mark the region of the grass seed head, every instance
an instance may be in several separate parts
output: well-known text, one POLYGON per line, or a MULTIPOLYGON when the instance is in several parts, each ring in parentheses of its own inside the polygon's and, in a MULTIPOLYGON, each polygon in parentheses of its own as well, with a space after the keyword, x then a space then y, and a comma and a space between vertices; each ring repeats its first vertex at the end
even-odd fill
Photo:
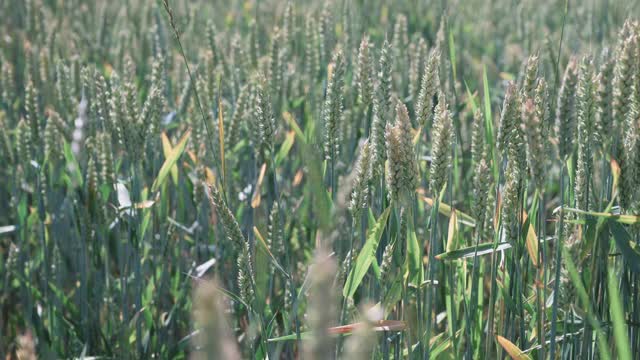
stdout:
POLYGON ((448 179, 449 171, 451 164, 451 147, 454 142, 453 124, 452 115, 445 101, 444 95, 441 92, 438 96, 439 101, 436 107, 433 130, 433 138, 431 152, 431 159, 429 183, 429 187, 433 196, 438 197, 448 179))
POLYGON ((573 57, 566 67, 561 87, 559 91, 556 112, 556 129, 558 148, 558 152, 561 159, 565 159, 573 153, 575 131, 576 127, 576 98, 577 76, 577 62, 573 57))
POLYGON ((610 144, 613 124, 613 111, 614 95, 613 86, 614 68, 615 62, 613 58, 609 53, 608 48, 604 48, 602 55, 602 62, 600 66, 596 81, 597 91, 596 97, 597 109, 597 133, 600 134, 600 141, 601 145, 610 144))
POLYGON ((377 86, 373 102, 373 116, 371 134, 371 140, 373 148, 373 157, 372 166, 375 174, 379 174, 382 170, 386 158, 385 141, 385 130, 390 113, 391 103, 392 74, 391 70, 390 47, 389 43, 385 39, 380 54, 377 81, 377 86))
POLYGON ((387 187, 392 199, 403 202, 411 197, 415 191, 418 183, 419 177, 415 155, 411 136, 412 132, 408 111, 405 105, 398 101, 396 108, 396 120, 394 125, 387 124, 385 136, 388 162, 387 163, 387 187))
POLYGON ((591 176, 593 164, 592 154, 596 141, 596 125, 595 121, 596 113, 596 106, 595 102, 596 90, 596 86, 594 80, 593 64, 590 58, 586 57, 581 62, 580 67, 577 91, 578 144, 578 154, 575 187, 575 193, 576 207, 586 211, 588 203, 588 183, 591 176))
POLYGON ((371 77, 372 75, 372 68, 370 52, 370 44, 367 36, 364 36, 360 44, 358 55, 357 78, 358 100, 366 109, 372 101, 373 85, 371 77))
POLYGON ((434 48, 430 53, 426 61, 416 106, 417 121, 420 126, 426 127, 430 120, 433 112, 433 99, 437 92, 440 86, 439 64, 440 62, 440 51, 438 48, 434 48))
POLYGON ((368 208, 369 204, 369 192, 370 194, 369 182, 371 178, 371 164, 372 150, 368 138, 362 146, 360 151, 360 155, 356 163, 355 169, 356 173, 354 180, 349 209, 352 213, 353 217, 357 218, 359 213, 364 209, 368 208))
POLYGON ((338 49, 334 54, 332 62, 330 65, 331 69, 328 81, 325 101, 323 107, 323 117, 325 128, 325 136, 324 143, 325 159, 330 160, 335 160, 339 157, 340 143, 340 138, 339 127, 343 109, 344 73, 344 61, 342 51, 338 49))

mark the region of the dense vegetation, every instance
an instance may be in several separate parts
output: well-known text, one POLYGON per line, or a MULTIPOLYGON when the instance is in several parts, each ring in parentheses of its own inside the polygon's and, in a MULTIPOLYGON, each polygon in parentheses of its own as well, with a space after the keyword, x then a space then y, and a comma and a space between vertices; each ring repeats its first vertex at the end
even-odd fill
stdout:
POLYGON ((96 357, 103 358, 399 359, 403 358, 630 359, 640 352, 640 22, 639 1, 493 0, 410 1, 196 0, 0 0, 0 321, 0 353, 11 359, 96 357))

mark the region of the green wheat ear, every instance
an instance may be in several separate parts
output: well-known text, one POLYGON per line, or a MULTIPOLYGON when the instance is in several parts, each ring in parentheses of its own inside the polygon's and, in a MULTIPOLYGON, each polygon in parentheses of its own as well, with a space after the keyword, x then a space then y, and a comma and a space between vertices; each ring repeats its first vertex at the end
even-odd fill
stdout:
POLYGON ((521 175, 517 163, 513 161, 509 161, 505 173, 505 183, 503 191, 503 201, 501 217, 506 240, 517 244, 517 236, 520 232, 518 230, 519 194, 520 196, 520 179, 521 175))
POLYGON ((638 127, 640 124, 640 105, 637 100, 634 100, 627 115, 627 119, 626 123, 629 125, 623 133, 623 142, 620 147, 621 156, 619 156, 621 164, 620 187, 619 195, 620 205, 626 211, 632 210, 640 200, 634 198, 638 193, 638 188, 640 171, 638 167, 640 163, 640 131, 638 127))
POLYGON ((485 151, 485 121, 483 113, 480 109, 477 109, 473 115, 472 131, 471 140, 471 158, 473 166, 477 166, 482 158, 484 157, 485 151))
POLYGON ((441 93, 437 96, 439 101, 435 110, 435 114, 432 139, 433 138, 431 153, 431 163, 429 173, 429 188, 433 196, 438 197, 443 188, 448 178, 451 162, 451 147, 454 142, 453 123, 452 115, 445 101, 445 96, 441 93))
POLYGON ((368 208, 370 188, 369 187, 369 182, 371 178, 371 168, 372 150, 368 138, 362 146, 360 152, 355 168, 356 173, 352 187, 353 188, 350 201, 349 208, 353 217, 357 219, 362 210, 368 208))
POLYGON ((319 45, 320 41, 317 24, 313 16, 310 14, 306 17, 305 26, 305 36, 306 40, 305 49, 305 71, 307 75, 312 82, 316 80, 321 70, 319 45))
POLYGON ((434 48, 429 54, 424 66, 423 74, 419 93, 416 106, 417 121, 420 126, 425 127, 427 126, 431 119, 433 111, 433 100, 440 86, 439 64, 441 55, 439 48, 434 48))
POLYGON ((269 94, 266 91, 264 84, 264 79, 260 79, 255 86, 255 114, 259 139, 259 145, 256 149, 263 162, 267 158, 267 154, 271 153, 274 144, 275 128, 275 120, 269 94))
POLYGON ((345 68, 342 50, 337 50, 334 54, 331 65, 330 77, 328 81, 325 101, 323 107, 323 118, 325 127, 324 150, 326 160, 337 160, 340 154, 340 143, 339 124, 342 116, 343 108, 344 74, 345 68))
POLYGON ((1 83, 0 92, 0 99, 2 103, 6 104, 9 108, 13 107, 16 96, 15 92, 16 88, 15 81, 13 65, 7 61, 3 61, 1 66, 0 73, 0 79, 1 83))
POLYGON ((601 56, 602 62, 600 66, 596 81, 597 91, 596 99, 597 103, 597 129, 599 144, 605 149, 611 142, 612 127, 614 123, 613 118, 613 108, 614 96, 613 83, 615 59, 611 55, 609 49, 604 48, 601 56))
POLYGON ((252 307, 255 299, 254 282, 255 284, 255 276, 253 268, 251 253, 249 243, 245 241, 242 246, 237 260, 238 271, 237 280, 240 296, 243 301, 250 307, 252 307))
POLYGON ((504 98, 504 102, 500 116, 500 126, 498 129, 498 148, 509 161, 515 162, 521 176, 526 172, 527 162, 526 148, 524 142, 524 133, 522 127, 522 118, 520 98, 518 92, 514 83, 510 83, 507 88, 504 98))
POLYGON ((103 184, 107 184, 111 185, 115 183, 116 179, 115 172, 115 166, 113 158, 113 150, 111 137, 108 132, 99 132, 96 136, 97 148, 98 162, 100 166, 99 181, 103 184))
POLYGON ((372 168, 375 175, 380 174, 383 170, 384 162, 386 158, 385 141, 385 130, 390 112, 391 104, 392 75, 390 53, 391 49, 389 43, 385 40, 380 51, 379 65, 377 79, 377 86, 373 100, 373 116, 371 134, 371 141, 373 148, 373 153, 372 168))
POLYGON ((238 250, 246 242, 245 238, 235 217, 231 211, 227 206, 216 185, 210 185, 208 188, 207 195, 212 206, 216 211, 221 220, 227 238, 238 250))
POLYGON ((590 58, 586 57, 581 61, 577 89, 578 146, 578 153, 575 186, 575 193, 576 207, 583 210, 588 210, 588 204, 589 202, 587 185, 592 172, 593 164, 593 151, 596 141, 595 135, 596 127, 595 119, 596 115, 596 106, 595 102, 596 88, 594 79, 593 64, 590 58))
POLYGON ((25 108, 26 118, 31 128, 31 135, 33 141, 39 141, 43 130, 43 125, 40 118, 40 114, 41 112, 39 108, 38 102, 39 92, 35 86, 32 80, 29 80, 25 89, 25 108))
POLYGON ((251 250, 249 246, 249 242, 245 238, 237 221, 230 209, 226 204, 216 185, 209 185, 207 189, 207 195, 213 208, 214 208, 221 221, 227 239, 235 249, 238 255, 237 261, 238 271, 237 283, 240 291, 240 295, 244 302, 251 307, 255 298, 254 286, 255 282, 255 276, 253 268, 251 250))
POLYGON ((546 82, 541 78, 539 78, 535 90, 535 97, 526 101, 523 105, 523 122, 526 132, 527 159, 532 180, 537 190, 541 191, 544 186, 546 175, 545 163, 546 145, 544 120, 546 116, 546 82))
POLYGON ((18 162, 23 170, 24 171, 30 166, 29 164, 32 159, 32 133, 31 128, 27 122, 23 117, 18 123, 16 129, 16 150, 18 162))
POLYGON ((277 27, 273 29, 273 33, 271 41, 271 45, 269 61, 269 87, 271 96, 272 96, 276 102, 282 89, 282 60, 281 47, 282 37, 280 29, 277 27))
POLYGON ((574 137, 576 129, 576 104, 577 70, 577 64, 576 60, 572 58, 566 68, 561 87, 559 91, 556 112, 556 129, 558 148, 558 152, 561 159, 565 159, 573 153, 574 137))
POLYGON ((55 117, 59 117, 59 115, 52 110, 48 110, 48 116, 44 130, 44 152, 45 158, 47 158, 54 162, 58 160, 62 159, 62 146, 60 129, 57 125, 55 120, 51 120, 55 117))
POLYGON ((372 69, 370 53, 370 46, 368 36, 365 35, 362 39, 359 48, 358 54, 357 77, 358 100, 360 104, 362 104, 364 108, 368 107, 372 100, 373 87, 372 80, 372 69))
POLYGON ((276 257, 285 255, 286 250, 284 232, 282 221, 282 218, 280 206, 278 202, 274 200, 271 210, 269 214, 268 225, 268 234, 267 243, 269 247, 276 257))
POLYGON ((396 109, 396 118, 394 126, 387 124, 385 135, 388 163, 387 161, 387 185, 391 198, 402 203, 411 197, 415 191, 418 183, 419 178, 415 154, 412 141, 412 131, 408 111, 404 103, 398 102, 396 109))
POLYGON ((514 142, 514 138, 517 134, 517 128, 519 125, 520 110, 519 108, 520 104, 518 95, 515 84, 512 82, 507 85, 499 125, 497 141, 497 147, 503 154, 503 156, 508 156, 507 152, 514 142))
POLYGON ((633 102, 634 84, 634 73, 636 66, 635 62, 636 54, 635 55, 638 39, 636 35, 631 34, 626 37, 621 38, 621 42, 617 50, 617 57, 614 69, 613 88, 613 109, 614 129, 616 135, 621 134, 620 132, 624 127, 633 102))
POLYGON ((251 92, 249 85, 244 85, 241 89, 236 101, 231 119, 230 118, 228 129, 225 134, 226 136, 226 148, 230 148, 237 143, 240 135, 240 126, 241 126, 247 111, 249 99, 251 92))
POLYGON ((0 159, 4 161, 8 161, 8 163, 13 165, 15 160, 14 157, 14 153, 9 133, 10 128, 8 126, 5 112, 0 109, 0 151, 3 153, 0 155, 0 159))
POLYGON ((481 159, 474 169, 474 189, 473 196, 474 194, 472 213, 476 221, 476 234, 483 235, 485 228, 485 222, 492 219, 491 214, 486 211, 487 204, 491 203, 490 198, 490 186, 492 181, 490 169, 485 159, 481 159))
POLYGON ((539 61, 539 57, 536 53, 528 58, 524 72, 524 76, 521 88, 521 96, 525 99, 533 98, 535 94, 536 80, 538 76, 539 61))
POLYGON ((394 25, 392 43, 391 41, 393 52, 393 69, 396 82, 395 83, 399 92, 403 94, 406 87, 402 74, 406 73, 408 66, 408 52, 407 54, 409 43, 407 17, 403 14, 398 14, 394 25))

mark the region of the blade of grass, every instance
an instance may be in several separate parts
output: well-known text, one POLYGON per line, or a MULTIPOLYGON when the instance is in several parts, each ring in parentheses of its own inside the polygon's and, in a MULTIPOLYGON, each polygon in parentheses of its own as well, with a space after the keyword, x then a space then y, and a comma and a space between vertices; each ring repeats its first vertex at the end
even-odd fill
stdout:
POLYGON ((613 325, 614 339, 616 346, 618 359, 625 360, 632 360, 631 347, 629 341, 626 320, 625 320, 623 303, 622 303, 618 289, 618 283, 619 281, 613 266, 609 266, 608 273, 608 288, 610 304, 609 308, 613 325))
POLYGON ((169 174, 172 168, 176 163, 185 150, 187 143, 191 133, 191 129, 188 129, 182 136, 176 145, 172 150, 170 154, 165 160, 159 171, 157 176, 153 183, 151 190, 152 192, 156 192, 164 182, 169 174))
POLYGON ((595 331, 598 344, 601 359, 607 360, 611 359, 607 339, 598 321, 595 316, 588 294, 584 286, 581 278, 570 253, 566 247, 562 248, 563 259, 572 282, 577 291, 578 296, 586 313, 587 320, 595 331))
POLYGON ((352 298, 367 272, 371 264, 375 257, 378 246, 391 211, 392 206, 389 206, 380 216, 370 233, 356 260, 355 265, 349 274, 343 289, 343 296, 346 298, 352 298))

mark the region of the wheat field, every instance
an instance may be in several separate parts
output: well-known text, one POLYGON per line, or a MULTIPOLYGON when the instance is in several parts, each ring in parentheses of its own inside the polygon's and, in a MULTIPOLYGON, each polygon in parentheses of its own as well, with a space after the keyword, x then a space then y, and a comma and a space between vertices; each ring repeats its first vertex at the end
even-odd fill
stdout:
POLYGON ((5 359, 590 359, 637 359, 640 353, 640 4, 635 0, 397 0, 0 0, 0 354, 5 359))

